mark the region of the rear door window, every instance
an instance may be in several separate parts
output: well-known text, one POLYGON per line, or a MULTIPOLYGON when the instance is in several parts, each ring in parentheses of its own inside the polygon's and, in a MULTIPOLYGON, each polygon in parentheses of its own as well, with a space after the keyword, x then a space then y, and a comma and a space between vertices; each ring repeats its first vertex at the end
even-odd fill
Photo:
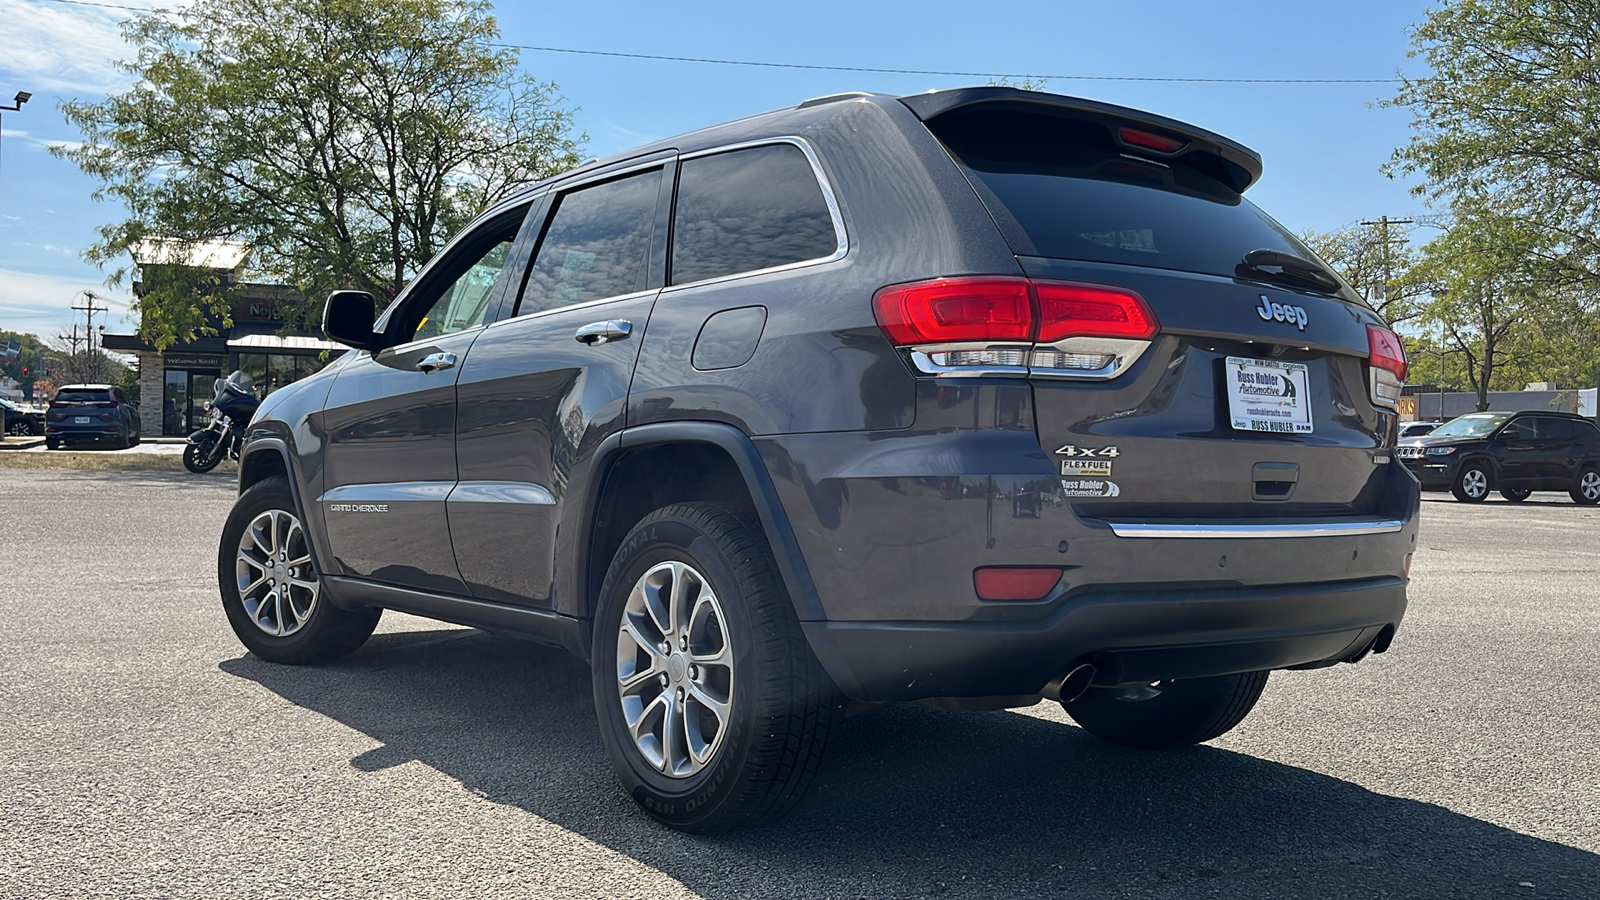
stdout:
POLYGON ((1312 261, 1317 258, 1296 237, 1239 194, 1208 175, 1181 165, 1147 161, 1116 146, 1106 125, 1045 115, 971 110, 936 118, 927 124, 961 166, 991 212, 1011 248, 1018 255, 1125 264, 1233 277, 1246 254, 1255 249, 1280 250, 1312 261))
POLYGON ((630 293, 645 288, 648 259, 661 186, 662 169, 658 168, 564 193, 557 200, 525 285, 517 314, 526 314, 630 293))
POLYGON ((805 152, 794 144, 780 143, 729 151, 684 160, 681 164, 674 221, 670 284, 681 284, 830 257, 839 249, 839 237, 825 196, 805 152))

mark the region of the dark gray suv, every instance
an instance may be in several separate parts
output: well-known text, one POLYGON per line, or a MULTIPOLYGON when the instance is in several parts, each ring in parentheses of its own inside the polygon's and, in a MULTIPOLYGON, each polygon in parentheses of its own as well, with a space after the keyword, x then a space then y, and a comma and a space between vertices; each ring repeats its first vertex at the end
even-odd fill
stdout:
POLYGON ((1405 358, 1396 335, 1302 244, 1241 196, 1262 170, 1257 154, 1221 136, 1145 112, 1037 92, 984 87, 907 96, 845 94, 695 132, 574 170, 496 204, 456 237, 381 316, 366 293, 330 296, 323 328, 353 349, 320 373, 270 395, 247 430, 238 500, 221 537, 218 574, 228 619, 253 654, 283 663, 325 662, 357 649, 387 608, 552 642, 591 662, 600 733, 626 792, 674 827, 708 832, 763 820, 791 806, 816 770, 830 729, 845 711, 894 700, 983 709, 1057 701, 1089 732, 1120 745, 1167 748, 1211 739, 1239 723, 1273 669, 1326 667, 1387 649, 1404 614, 1419 484, 1392 456, 1405 358))

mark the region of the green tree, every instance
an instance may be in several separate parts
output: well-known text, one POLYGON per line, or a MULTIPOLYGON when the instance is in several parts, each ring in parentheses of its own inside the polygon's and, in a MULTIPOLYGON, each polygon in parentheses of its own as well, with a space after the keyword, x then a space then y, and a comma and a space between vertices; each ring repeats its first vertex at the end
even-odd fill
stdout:
POLYGON ((1547 306, 1549 274, 1529 251, 1543 236, 1515 219, 1497 215, 1479 205, 1463 203, 1456 207, 1456 218, 1443 234, 1426 245, 1405 277, 1412 291, 1426 299, 1420 307, 1419 321, 1424 331, 1435 334, 1430 351, 1457 354, 1451 370, 1459 372, 1477 395, 1477 409, 1487 410, 1490 389, 1522 386, 1505 383, 1520 361, 1517 351, 1528 347, 1530 325, 1547 306))
MULTIPOLYGON (((181 250, 217 240, 240 241, 252 249, 245 277, 291 284, 314 303, 329 290, 350 286, 390 299, 470 216, 507 191, 573 166, 581 136, 571 136, 572 116, 554 86, 517 72, 515 52, 495 46, 500 33, 485 0, 198 0, 179 12, 139 17, 124 23, 124 34, 139 52, 124 68, 137 79, 133 87, 100 103, 65 102, 61 111, 84 133, 84 143, 53 150, 103 182, 95 197, 122 203, 128 217, 104 227, 85 257, 101 265, 120 264, 111 280, 126 277, 125 258, 156 241, 181 250)), ((209 330, 229 308, 228 290, 189 282, 174 265, 158 283, 142 284, 137 304, 143 338, 162 347, 209 330)))
POLYGON ((36 335, 11 331, 0 331, 0 346, 15 342, 21 346, 16 357, 0 354, 0 375, 16 380, 25 397, 31 397, 34 383, 45 376, 50 350, 36 335))
POLYGON ((1405 81, 1389 105, 1410 107, 1414 137, 1396 151, 1387 171, 1423 177, 1415 192, 1433 201, 1452 203, 1465 196, 1516 228, 1536 230, 1540 238, 1525 245, 1524 252, 1557 265, 1540 271, 1567 282, 1574 276, 1590 284, 1600 284, 1600 51, 1600 6, 1589 0, 1443 0, 1412 33, 1413 55, 1425 59, 1432 73, 1405 81))
POLYGON ((1350 283, 1392 325, 1414 318, 1420 310, 1419 286, 1405 275, 1417 260, 1417 253, 1409 243, 1400 243, 1404 234, 1392 225, 1387 236, 1379 226, 1354 225, 1327 232, 1308 231, 1301 235, 1302 241, 1350 283))

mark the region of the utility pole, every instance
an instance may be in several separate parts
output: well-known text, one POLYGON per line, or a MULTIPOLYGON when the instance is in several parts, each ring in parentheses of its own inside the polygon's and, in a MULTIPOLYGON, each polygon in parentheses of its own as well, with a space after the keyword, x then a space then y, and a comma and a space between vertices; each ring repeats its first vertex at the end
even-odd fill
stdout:
POLYGON ((1390 248, 1390 244, 1404 244, 1409 242, 1409 237, 1390 238, 1390 225, 1409 225, 1415 222, 1410 218, 1400 218, 1392 219, 1383 214, 1378 220, 1364 220, 1359 224, 1370 227, 1377 226, 1381 232, 1383 279, 1380 305, 1387 303, 1389 286, 1392 277, 1390 248))
MULTIPOLYGON (((94 305, 94 301, 100 299, 97 295, 90 291, 86 290, 80 293, 85 299, 85 306, 72 306, 71 310, 84 312, 86 317, 86 336, 80 340, 86 341, 91 354, 90 359, 92 370, 91 378, 98 381, 101 374, 100 354, 96 350, 94 342, 94 333, 93 319, 96 312, 110 312, 108 307, 98 307, 94 305)), ((77 327, 75 322, 74 329, 73 347, 75 356, 78 339, 76 335, 77 327)))

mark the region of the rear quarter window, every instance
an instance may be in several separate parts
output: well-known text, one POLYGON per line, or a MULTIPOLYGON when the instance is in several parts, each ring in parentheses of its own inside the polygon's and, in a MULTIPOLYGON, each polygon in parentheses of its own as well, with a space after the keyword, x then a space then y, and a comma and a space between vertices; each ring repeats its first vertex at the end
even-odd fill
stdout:
POLYGON ((681 284, 829 257, 838 249, 837 232, 825 197, 805 152, 793 144, 771 144, 686 159, 681 165, 674 218, 670 284, 681 284))

